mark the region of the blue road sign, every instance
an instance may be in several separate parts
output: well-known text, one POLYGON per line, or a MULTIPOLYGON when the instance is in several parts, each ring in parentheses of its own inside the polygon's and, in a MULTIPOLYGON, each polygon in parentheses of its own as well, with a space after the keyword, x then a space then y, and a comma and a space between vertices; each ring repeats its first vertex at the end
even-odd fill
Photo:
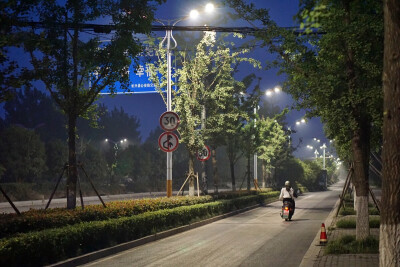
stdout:
MULTIPOLYGON (((139 64, 138 66, 133 62, 129 69, 129 89, 127 90, 122 89, 119 82, 115 82, 115 87, 114 94, 124 94, 147 93, 157 93, 154 83, 150 79, 151 75, 151 71, 149 68, 148 63, 152 63, 156 62, 157 58, 154 51, 149 49, 145 49, 147 50, 139 55, 139 64)), ((100 94, 111 94, 110 89, 106 87, 100 94)), ((161 77, 161 74, 158 74, 159 78, 161 77)), ((172 68, 172 73, 174 72, 172 68)))

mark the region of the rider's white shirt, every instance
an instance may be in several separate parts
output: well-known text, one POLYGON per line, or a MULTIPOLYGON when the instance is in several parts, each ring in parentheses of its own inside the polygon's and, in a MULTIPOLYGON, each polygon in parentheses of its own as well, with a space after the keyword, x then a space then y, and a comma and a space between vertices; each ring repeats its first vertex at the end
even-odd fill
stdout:
POLYGON ((281 191, 280 195, 279 200, 283 200, 285 198, 292 198, 293 200, 293 196, 294 192, 293 188, 290 188, 290 191, 288 191, 287 192, 286 187, 285 187, 281 189, 281 191))

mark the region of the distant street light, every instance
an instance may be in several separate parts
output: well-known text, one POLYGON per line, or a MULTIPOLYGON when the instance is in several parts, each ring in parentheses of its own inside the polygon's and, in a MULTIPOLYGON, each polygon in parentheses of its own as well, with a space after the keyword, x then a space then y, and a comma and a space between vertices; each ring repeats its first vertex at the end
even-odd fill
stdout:
POLYGON ((118 141, 117 142, 107 138, 105 140, 106 143, 110 143, 114 144, 113 149, 114 147, 114 163, 111 167, 111 171, 110 184, 112 183, 112 178, 114 174, 114 168, 116 167, 117 163, 117 159, 119 147, 119 145, 123 145, 122 144, 127 142, 127 139, 125 138, 118 141))
MULTIPOLYGON (((258 157, 256 151, 253 156, 253 172, 254 176, 253 178, 255 186, 258 185, 258 177, 257 179, 258 173, 258 157)), ((276 86, 272 89, 268 89, 265 91, 265 95, 269 97, 273 95, 274 94, 280 93, 281 89, 279 86, 276 86)), ((257 107, 254 107, 254 115, 256 115, 259 108, 258 104, 257 107)), ((244 92, 240 92, 241 95, 248 96, 248 94, 244 92)), ((256 127, 256 119, 254 119, 254 127, 256 127)))
POLYGON ((307 121, 303 118, 301 119, 297 121, 296 120, 296 125, 305 124, 306 122, 307 121))
MULTIPOLYGON (((165 22, 170 26, 173 26, 166 29, 166 34, 159 46, 162 47, 166 41, 167 59, 167 111, 172 111, 172 83, 171 85, 172 76, 171 72, 172 68, 171 51, 177 47, 177 42, 173 36, 172 32, 172 28, 179 22, 190 18, 194 19, 199 18, 200 12, 196 10, 191 10, 189 15, 175 20, 161 20, 157 19, 155 20, 164 26, 166 26, 164 22, 165 22), (171 39, 174 43, 174 45, 171 44, 171 39)), ((167 152, 167 197, 172 197, 172 152, 167 152)), ((205 7, 205 12, 210 13, 214 11, 214 6, 212 3, 208 3, 205 7)))
POLYGON ((323 150, 323 170, 326 170, 325 159, 326 161, 325 152, 326 148, 327 148, 324 142, 323 146, 319 147, 323 150))
POLYGON ((314 151, 315 157, 317 160, 319 153, 317 149, 314 151))
POLYGON ((266 90, 265 95, 269 97, 273 95, 273 94, 277 94, 280 93, 281 89, 281 88, 277 86, 273 89, 270 89, 266 90))

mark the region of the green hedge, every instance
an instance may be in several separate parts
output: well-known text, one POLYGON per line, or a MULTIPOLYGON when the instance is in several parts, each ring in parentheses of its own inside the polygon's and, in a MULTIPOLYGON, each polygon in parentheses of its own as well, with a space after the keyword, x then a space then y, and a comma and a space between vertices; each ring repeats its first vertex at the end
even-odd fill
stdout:
POLYGON ((158 232, 184 225, 200 220, 252 205, 262 203, 278 196, 279 192, 269 192, 228 200, 221 200, 209 203, 178 207, 173 209, 148 212, 132 216, 102 221, 84 222, 77 224, 59 228, 20 234, 10 238, 0 240, 0 266, 33 266, 49 264, 86 253, 146 236, 158 232))
MULTIPOLYGON (((352 215, 356 215, 356 212, 352 206, 344 208, 343 207, 340 209, 339 214, 343 216, 352 215)), ((378 210, 374 207, 370 207, 369 210, 369 215, 378 215, 380 214, 378 210)))
POLYGON ((195 197, 183 197, 144 199, 121 201, 115 201, 107 203, 106 209, 101 205, 87 205, 84 210, 78 208, 73 210, 69 210, 64 208, 60 208, 45 210, 34 210, 23 212, 21 217, 15 214, 3 214, 0 218, 0 238, 8 237, 18 233, 22 233, 60 227, 74 224, 82 222, 95 221, 99 221, 116 218, 132 216, 146 212, 164 209, 169 209, 177 207, 212 202, 213 198, 209 196, 195 197))
MULTIPOLYGON (((347 219, 343 219, 336 222, 336 226, 339 228, 356 228, 356 219, 354 218, 351 218, 347 219)), ((380 226, 380 219, 378 218, 370 218, 369 220, 369 224, 370 228, 379 228, 380 226)))
POLYGON ((356 237, 353 235, 345 235, 336 240, 330 241, 325 249, 325 254, 348 254, 371 253, 379 253, 379 240, 373 236, 369 236, 364 240, 356 240, 356 237))

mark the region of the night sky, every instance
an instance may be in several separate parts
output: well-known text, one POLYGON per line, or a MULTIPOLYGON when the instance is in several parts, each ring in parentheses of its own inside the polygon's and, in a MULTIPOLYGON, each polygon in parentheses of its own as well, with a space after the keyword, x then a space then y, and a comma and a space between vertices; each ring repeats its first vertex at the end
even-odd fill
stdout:
MULTIPOLYGON (((126 112, 139 118, 141 126, 140 129, 142 141, 146 139, 151 130, 155 129, 159 123, 159 117, 166 109, 161 97, 158 93, 149 93, 147 94, 117 95, 113 97, 109 96, 103 96, 100 102, 106 104, 110 109, 114 107, 122 107, 126 112)), ((323 142, 330 142, 325 138, 319 118, 310 119, 306 124, 296 125, 295 122, 303 117, 305 113, 304 111, 291 110, 287 116, 286 121, 291 128, 296 130, 297 134, 292 134, 292 139, 295 145, 298 143, 298 139, 302 137, 303 141, 301 146, 295 153, 295 155, 303 158, 310 158, 314 156, 313 150, 306 149, 306 145, 316 145, 314 138, 321 139, 321 146, 323 142)), ((288 0, 253 0, 257 7, 269 8, 272 19, 276 21, 279 26, 290 27, 296 25, 292 18, 296 14, 298 7, 298 1, 288 0)), ((208 2, 206 1, 170 0, 165 4, 161 5, 156 12, 156 18, 163 19, 176 19, 185 16, 194 8, 200 8, 208 2)), ((217 8, 213 18, 201 17, 201 21, 183 21, 176 25, 185 25, 198 26, 206 24, 212 26, 251 26, 245 22, 237 21, 230 21, 223 25, 216 21, 216 19, 221 17, 224 13, 229 11, 227 8, 218 6, 218 2, 214 2, 217 8), (213 25, 213 21, 219 25, 213 25)), ((255 71, 256 75, 262 77, 261 84, 262 90, 266 90, 280 84, 284 79, 283 75, 277 77, 277 69, 255 71)), ((282 92, 278 95, 275 95, 269 98, 267 103, 280 106, 282 108, 292 105, 292 100, 290 96, 282 92)), ((263 48, 259 48, 250 55, 264 63, 268 56, 263 48)), ((249 74, 248 68, 240 71, 238 75, 243 77, 249 74)), ((0 115, 4 117, 4 111, 1 104, 0 109, 0 115)), ((154 36, 163 36, 164 32, 157 32, 154 36)))

